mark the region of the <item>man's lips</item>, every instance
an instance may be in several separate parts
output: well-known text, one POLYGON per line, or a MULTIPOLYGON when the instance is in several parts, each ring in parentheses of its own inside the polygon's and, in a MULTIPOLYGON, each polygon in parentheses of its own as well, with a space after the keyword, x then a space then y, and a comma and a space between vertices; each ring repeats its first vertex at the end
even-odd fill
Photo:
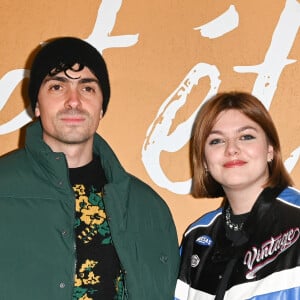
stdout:
POLYGON ((60 121, 71 123, 79 123, 84 121, 85 119, 85 117, 81 116, 64 116, 60 118, 62 120, 60 121))
POLYGON ((232 160, 234 161, 229 161, 224 164, 223 166, 226 168, 232 168, 242 166, 246 164, 246 162, 241 160, 232 160))

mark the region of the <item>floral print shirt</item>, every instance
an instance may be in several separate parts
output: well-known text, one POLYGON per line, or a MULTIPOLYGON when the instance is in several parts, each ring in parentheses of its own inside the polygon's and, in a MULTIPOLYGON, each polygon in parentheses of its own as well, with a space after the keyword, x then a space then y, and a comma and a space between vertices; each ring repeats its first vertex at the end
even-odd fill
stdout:
POLYGON ((89 300, 112 299, 117 300, 122 293, 122 284, 123 280, 121 270, 120 263, 115 249, 112 240, 105 210, 103 199, 103 187, 106 182, 106 179, 100 161, 99 157, 94 157, 93 161, 87 165, 82 167, 69 169, 70 175, 70 179, 75 195, 76 202, 75 205, 75 219, 76 249, 77 260, 74 284, 73 300, 89 300))

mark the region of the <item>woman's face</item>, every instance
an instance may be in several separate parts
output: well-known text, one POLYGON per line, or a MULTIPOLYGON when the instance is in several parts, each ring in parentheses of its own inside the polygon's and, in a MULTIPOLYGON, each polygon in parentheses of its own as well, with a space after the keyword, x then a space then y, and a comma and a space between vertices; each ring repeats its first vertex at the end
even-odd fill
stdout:
POLYGON ((268 161, 273 160, 273 147, 269 144, 266 136, 262 128, 256 123, 239 111, 234 109, 231 109, 220 113, 206 141, 204 150, 207 169, 213 178, 223 186, 225 193, 233 189, 241 189, 253 188, 256 190, 261 189, 263 185, 267 180, 269 176, 268 167, 268 161))

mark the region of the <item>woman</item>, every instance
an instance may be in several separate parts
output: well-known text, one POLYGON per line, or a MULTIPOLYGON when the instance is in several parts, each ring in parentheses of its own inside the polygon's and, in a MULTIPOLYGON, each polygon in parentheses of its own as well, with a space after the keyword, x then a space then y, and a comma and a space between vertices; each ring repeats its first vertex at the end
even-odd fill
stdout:
POLYGON ((181 247, 181 266, 174 299, 186 300, 219 299, 237 300, 248 299, 262 300, 271 299, 280 300, 300 299, 300 192, 291 187, 293 183, 283 164, 278 134, 268 112, 258 99, 248 93, 220 93, 204 104, 198 115, 194 125, 191 147, 193 170, 193 183, 192 192, 195 197, 204 198, 223 197, 224 201, 222 207, 203 216, 189 227, 185 233, 181 247))

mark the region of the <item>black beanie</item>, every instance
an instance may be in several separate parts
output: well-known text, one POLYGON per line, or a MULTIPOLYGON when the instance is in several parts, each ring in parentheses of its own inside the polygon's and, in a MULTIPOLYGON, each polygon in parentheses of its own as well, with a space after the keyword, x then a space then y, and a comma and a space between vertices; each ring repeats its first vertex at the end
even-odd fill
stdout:
POLYGON ((61 37, 63 38, 58 38, 46 44, 37 54, 33 61, 30 74, 28 92, 33 112, 34 112, 40 87, 42 82, 49 73, 49 72, 63 64, 71 67, 75 64, 78 63, 89 68, 92 73, 96 76, 99 81, 103 97, 103 114, 105 114, 108 104, 110 96, 110 89, 109 78, 106 64, 101 54, 92 46, 86 42, 80 39, 72 37, 61 37))

